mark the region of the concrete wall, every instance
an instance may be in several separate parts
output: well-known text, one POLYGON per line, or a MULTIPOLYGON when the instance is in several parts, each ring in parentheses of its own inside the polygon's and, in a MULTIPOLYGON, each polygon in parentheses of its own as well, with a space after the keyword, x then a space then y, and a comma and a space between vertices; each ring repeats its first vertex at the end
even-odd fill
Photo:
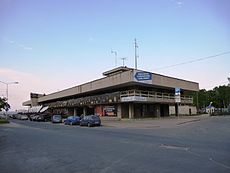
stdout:
POLYGON ((131 71, 127 71, 113 76, 102 78, 88 83, 84 84, 58 92, 47 95, 39 99, 38 101, 41 102, 49 100, 56 99, 60 98, 74 95, 92 91, 105 88, 114 86, 126 83, 132 81, 132 73, 131 71))
MULTIPOLYGON (((197 110, 195 106, 183 105, 184 106, 179 106, 178 110, 179 108, 179 115, 190 115, 190 113, 189 108, 191 111, 191 115, 193 115, 197 114, 197 110)), ((171 115, 175 115, 175 106, 169 106, 169 114, 171 115)))
POLYGON ((179 87, 185 90, 194 91, 199 91, 199 84, 194 82, 183 80, 175 78, 170 77, 157 74, 153 74, 152 79, 152 84, 157 86, 161 86, 173 88, 179 87))
MULTIPOLYGON (((38 102, 41 103, 43 102, 61 98, 71 96, 88 92, 91 92, 97 90, 103 90, 103 89, 129 83, 134 82, 138 83, 139 82, 134 80, 134 70, 130 69, 131 70, 127 71, 121 73, 106 77, 96 80, 77 86, 47 95, 40 98, 38 98, 38 102)), ((151 86, 152 87, 157 87, 155 86, 162 87, 170 88, 172 89, 176 87, 179 87, 185 90, 194 91, 198 91, 199 87, 198 83, 188 81, 170 77, 152 73, 152 81, 149 81, 151 82, 147 84, 151 86)), ((24 102, 23 105, 24 105, 29 102, 24 102)))

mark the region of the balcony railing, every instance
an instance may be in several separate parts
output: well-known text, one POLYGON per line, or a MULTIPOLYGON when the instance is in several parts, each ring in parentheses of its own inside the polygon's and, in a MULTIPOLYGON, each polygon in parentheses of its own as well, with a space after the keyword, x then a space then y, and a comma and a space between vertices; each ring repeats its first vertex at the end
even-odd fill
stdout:
MULTIPOLYGON (((78 107, 93 105, 108 104, 124 102, 140 102, 153 103, 151 102, 160 103, 166 103, 171 104, 175 103, 175 97, 173 94, 169 93, 164 93, 148 91, 136 90, 127 90, 125 91, 109 93, 98 95, 84 97, 71 99, 62 101, 59 101, 48 103, 47 106, 52 107, 71 107, 80 106, 78 107)), ((192 104, 193 102, 193 98, 191 97, 181 96, 181 103, 186 104, 192 104)))
MULTIPOLYGON (((163 93, 150 91, 134 90, 128 90, 126 91, 122 91, 120 95, 120 98, 121 102, 129 102, 133 101, 142 102, 156 102, 171 103, 175 103, 175 95, 170 93, 163 93)), ((188 104, 192 104, 193 102, 193 98, 188 96, 181 96, 181 103, 188 104)))

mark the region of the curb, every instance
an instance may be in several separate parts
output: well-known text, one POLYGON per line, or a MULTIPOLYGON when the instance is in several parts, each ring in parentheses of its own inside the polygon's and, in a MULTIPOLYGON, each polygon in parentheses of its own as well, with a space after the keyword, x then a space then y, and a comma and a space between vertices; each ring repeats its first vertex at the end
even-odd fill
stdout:
POLYGON ((195 122, 200 121, 200 119, 196 119, 194 120, 186 121, 175 124, 178 125, 178 126, 183 124, 195 122))

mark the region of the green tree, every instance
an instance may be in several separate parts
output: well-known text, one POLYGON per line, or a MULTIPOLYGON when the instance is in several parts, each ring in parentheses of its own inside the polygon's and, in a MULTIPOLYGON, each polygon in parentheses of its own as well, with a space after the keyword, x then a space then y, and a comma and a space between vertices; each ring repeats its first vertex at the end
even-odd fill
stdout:
POLYGON ((0 111, 2 111, 2 109, 6 111, 8 111, 10 108, 10 106, 7 102, 6 98, 0 98, 0 111))
POLYGON ((195 105, 199 107, 200 109, 203 108, 204 108, 210 104, 211 101, 214 107, 221 108, 226 108, 230 106, 230 87, 228 86, 218 86, 220 87, 216 87, 212 90, 205 91, 207 90, 204 89, 200 90, 196 93, 193 94, 194 105, 195 105), (197 101, 197 94, 198 94, 198 102, 197 101))

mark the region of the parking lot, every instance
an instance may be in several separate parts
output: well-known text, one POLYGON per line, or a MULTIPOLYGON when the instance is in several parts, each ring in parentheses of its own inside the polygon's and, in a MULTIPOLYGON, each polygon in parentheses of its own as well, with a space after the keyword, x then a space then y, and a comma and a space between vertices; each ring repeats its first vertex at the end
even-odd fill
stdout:
POLYGON ((0 125, 0 156, 1 154, 0 169, 1 173, 15 172, 19 173, 44 172, 122 172, 216 172, 230 172, 230 116, 224 116, 222 117, 186 117, 159 119, 129 120, 117 121, 102 120, 102 127, 92 127, 92 128, 76 126, 66 126, 62 124, 53 124, 49 122, 35 122, 16 120, 11 120, 11 124, 0 125))

